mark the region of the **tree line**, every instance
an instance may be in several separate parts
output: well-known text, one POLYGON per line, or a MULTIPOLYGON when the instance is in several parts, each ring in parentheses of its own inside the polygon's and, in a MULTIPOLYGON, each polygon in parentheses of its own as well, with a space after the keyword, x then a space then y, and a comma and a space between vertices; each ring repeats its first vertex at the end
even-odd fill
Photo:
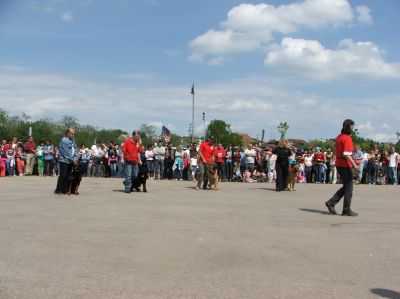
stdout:
MULTIPOLYGON (((90 146, 96 142, 105 143, 121 143, 132 132, 127 132, 120 129, 107 129, 95 127, 91 125, 84 125, 79 123, 78 119, 74 116, 65 116, 58 120, 53 120, 49 118, 43 118, 38 120, 34 120, 28 115, 24 113, 20 116, 16 116, 10 115, 5 109, 0 109, 0 138, 8 140, 15 136, 22 141, 28 140, 29 128, 32 127, 32 134, 37 142, 50 140, 57 144, 65 132, 66 128, 73 127, 76 129, 76 142, 79 146, 83 144, 90 146)), ((242 136, 238 133, 232 131, 231 125, 222 120, 215 119, 211 121, 206 130, 206 134, 214 137, 216 143, 220 143, 226 146, 230 144, 236 146, 243 146, 242 136)), ((163 139, 158 132, 158 128, 152 125, 143 124, 140 128, 140 134, 144 145, 153 144, 163 139)), ((371 139, 361 137, 357 129, 352 136, 354 143, 359 145, 366 150, 370 150, 374 144, 379 144, 380 148, 388 148, 391 144, 383 143, 379 143, 371 139)), ((318 146, 324 149, 330 147, 334 148, 335 144, 334 139, 326 140, 311 140, 303 144, 295 144, 295 146, 308 150, 318 146)), ((191 137, 172 134, 171 140, 174 145, 179 145, 188 146, 191 142, 191 137)), ((194 141, 202 140, 204 136, 197 136, 194 141)), ((263 140, 252 140, 261 144, 263 140)))

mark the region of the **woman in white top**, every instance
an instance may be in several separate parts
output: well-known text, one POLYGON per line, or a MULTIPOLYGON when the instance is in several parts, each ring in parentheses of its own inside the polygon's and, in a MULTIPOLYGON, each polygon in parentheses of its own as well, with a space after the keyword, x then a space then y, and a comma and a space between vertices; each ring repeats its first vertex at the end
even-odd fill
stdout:
POLYGON ((313 155, 309 152, 308 151, 304 157, 305 170, 306 182, 307 183, 312 183, 312 176, 313 162, 312 164, 313 159, 313 155))
POLYGON ((147 168, 148 176, 150 179, 154 179, 154 154, 153 147, 150 145, 148 145, 147 148, 146 152, 145 150, 146 164, 147 168))

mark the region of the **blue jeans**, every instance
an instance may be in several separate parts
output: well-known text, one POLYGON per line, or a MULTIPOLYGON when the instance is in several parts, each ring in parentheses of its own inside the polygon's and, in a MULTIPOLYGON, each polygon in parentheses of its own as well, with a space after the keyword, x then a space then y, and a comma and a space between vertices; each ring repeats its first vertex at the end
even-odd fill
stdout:
POLYGON ((117 163, 110 163, 111 177, 113 178, 117 177, 117 163))
POLYGON ((118 163, 117 161, 117 177, 121 178, 125 176, 124 169, 124 165, 123 163, 119 161, 118 163))
POLYGON ((163 179, 164 177, 164 160, 162 159, 156 159, 155 161, 154 159, 155 177, 157 179, 163 179))
POLYGON ((138 176, 138 172, 139 168, 138 169, 138 164, 134 164, 131 162, 126 162, 125 165, 125 182, 124 180, 125 188, 125 192, 130 192, 132 187, 132 180, 138 176))
POLYGON ((323 169, 323 165, 318 163, 316 164, 315 165, 315 182, 322 182, 323 174, 322 175, 323 169))
POLYGON ((389 167, 389 184, 397 184, 397 167, 389 167))
POLYGON ((233 171, 232 160, 226 160, 226 178, 229 180, 231 180, 233 176, 233 171))

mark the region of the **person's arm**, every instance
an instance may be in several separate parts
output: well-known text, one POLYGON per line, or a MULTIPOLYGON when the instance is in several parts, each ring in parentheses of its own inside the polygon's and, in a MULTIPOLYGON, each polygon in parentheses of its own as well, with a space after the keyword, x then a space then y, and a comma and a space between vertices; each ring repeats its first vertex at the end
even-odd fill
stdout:
POLYGON ((352 164, 353 168, 357 169, 359 168, 357 164, 355 162, 351 154, 352 153, 348 154, 348 152, 344 152, 344 156, 346 160, 352 164))

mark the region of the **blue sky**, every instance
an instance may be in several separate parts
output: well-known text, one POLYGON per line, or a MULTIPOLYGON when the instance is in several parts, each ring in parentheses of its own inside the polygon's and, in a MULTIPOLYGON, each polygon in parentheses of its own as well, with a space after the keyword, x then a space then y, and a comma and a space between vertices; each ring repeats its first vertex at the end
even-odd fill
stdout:
POLYGON ((249 2, 222 0, 185 1, 171 0, 1 0, 0 5, 0 106, 14 114, 27 113, 35 119, 46 117, 57 119, 64 115, 76 115, 81 122, 101 127, 123 128, 129 131, 145 123, 159 127, 163 124, 178 134, 186 134, 191 120, 191 83, 196 84, 196 112, 195 127, 198 134, 202 132, 201 112, 206 112, 207 120, 222 119, 231 124, 234 130, 255 136, 265 129, 267 138, 277 138, 276 126, 281 121, 287 121, 290 126, 287 136, 295 138, 330 138, 336 135, 343 119, 350 117, 355 120, 362 135, 380 140, 394 140, 394 133, 399 130, 398 113, 400 107, 400 42, 395 33, 399 25, 400 2, 395 0, 371 1, 322 0, 280 1, 257 1, 249 2))

